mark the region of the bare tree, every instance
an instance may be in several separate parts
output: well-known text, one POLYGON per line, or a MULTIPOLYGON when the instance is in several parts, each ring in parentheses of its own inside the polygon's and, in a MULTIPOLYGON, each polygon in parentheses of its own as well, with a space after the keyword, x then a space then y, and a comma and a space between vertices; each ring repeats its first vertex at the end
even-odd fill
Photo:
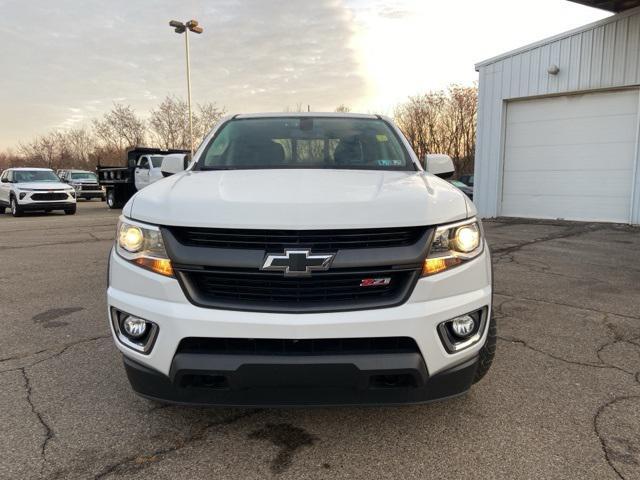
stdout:
POLYGON ((113 150, 123 151, 131 147, 144 144, 146 129, 143 120, 138 117, 131 106, 114 103, 113 108, 108 112, 104 114, 102 118, 93 120, 93 129, 94 133, 104 146, 113 150))
MULTIPOLYGON (((164 148, 175 148, 190 149, 188 110, 188 103, 174 96, 167 96, 157 108, 152 110, 149 122, 154 141, 164 148)), ((206 103, 197 105, 193 117, 194 143, 199 144, 225 113, 225 109, 219 107, 213 102, 206 103)))
POLYGON ((337 108, 336 106, 335 112, 345 113, 349 113, 351 110, 352 109, 348 106, 344 104, 340 104, 337 108))
POLYGON ((411 97, 404 103, 396 107, 394 114, 396 122, 408 139, 417 155, 421 158, 428 153, 445 153, 451 156, 456 164, 457 173, 466 173, 472 171, 475 152, 475 140, 477 113, 477 86, 468 87, 453 85, 446 90, 430 92, 425 94, 411 97))
POLYGON ((193 121, 193 125, 195 146, 197 147, 199 143, 203 141, 206 136, 211 130, 220 120, 225 114, 227 110, 223 107, 218 107, 216 103, 212 102, 206 102, 197 106, 197 112, 194 116, 193 121))
POLYGON ((88 128, 77 128, 67 131, 65 135, 68 149, 72 165, 78 167, 83 166, 87 169, 90 165, 91 152, 96 148, 96 140, 88 128))

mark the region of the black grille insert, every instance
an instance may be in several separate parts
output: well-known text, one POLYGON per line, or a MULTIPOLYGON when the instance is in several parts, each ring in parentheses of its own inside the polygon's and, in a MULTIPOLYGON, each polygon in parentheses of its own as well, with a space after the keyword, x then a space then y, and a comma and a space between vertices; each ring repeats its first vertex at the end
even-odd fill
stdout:
POLYGON ((401 353, 420 353, 418 346, 413 338, 405 337, 345 338, 325 339, 303 339, 299 340, 283 339, 214 338, 189 337, 181 340, 176 353, 214 354, 241 355, 293 355, 297 356, 312 355, 384 354, 401 353))
POLYGON ((276 230, 220 229, 181 227, 167 227, 180 243, 189 246, 280 251, 288 247, 303 247, 310 248, 314 251, 332 251, 344 249, 353 249, 395 247, 414 245, 423 235, 428 227, 411 227, 333 230, 276 230))
POLYGON ((310 277, 285 277, 281 273, 239 269, 214 270, 210 269, 202 269, 182 270, 180 266, 176 266, 178 276, 192 302, 205 307, 256 311, 303 312, 333 311, 388 307, 402 303, 410 293, 419 273, 418 268, 392 269, 335 270, 315 273, 310 277), (367 279, 386 279, 387 284, 378 284, 366 287, 367 279))
POLYGON ((31 195, 31 199, 34 200, 46 201, 67 200, 67 193, 35 193, 31 195))

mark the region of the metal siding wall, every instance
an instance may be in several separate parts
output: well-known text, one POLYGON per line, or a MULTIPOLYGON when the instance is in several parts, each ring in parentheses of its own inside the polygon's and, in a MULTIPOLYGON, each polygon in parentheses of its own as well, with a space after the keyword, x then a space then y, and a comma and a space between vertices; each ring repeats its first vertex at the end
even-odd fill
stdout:
MULTIPOLYGON (((640 9, 607 18, 604 22, 583 31, 572 33, 563 38, 553 39, 546 43, 479 66, 479 103, 477 145, 475 164, 475 203, 482 217, 496 217, 499 213, 501 198, 502 165, 505 101, 510 99, 639 85, 640 81, 640 9), (555 76, 546 73, 551 64, 557 64, 561 71, 555 76)), ((636 185, 634 205, 634 223, 640 223, 640 185, 636 185)), ((635 179, 640 183, 640 171, 635 179)))

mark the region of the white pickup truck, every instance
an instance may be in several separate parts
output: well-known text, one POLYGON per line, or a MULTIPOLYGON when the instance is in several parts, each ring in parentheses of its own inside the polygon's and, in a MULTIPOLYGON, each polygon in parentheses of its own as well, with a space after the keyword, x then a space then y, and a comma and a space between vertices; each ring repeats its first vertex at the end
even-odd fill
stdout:
POLYGON ((490 255, 476 209, 466 195, 441 178, 453 174, 453 164, 447 156, 428 157, 423 166, 398 128, 387 118, 373 115, 289 113, 232 116, 223 120, 205 139, 186 170, 181 160, 171 156, 163 162, 163 173, 174 174, 138 192, 124 207, 109 262, 108 313, 115 343, 122 353, 129 381, 137 394, 160 401, 204 405, 337 405, 421 403, 463 394, 489 371, 495 351, 496 327, 491 315, 492 279, 490 255))
POLYGON ((113 209, 120 208, 138 191, 163 178, 161 166, 165 156, 172 155, 184 162, 188 152, 184 150, 163 150, 154 148, 136 147, 127 151, 127 167, 100 166, 96 168, 100 185, 106 189, 106 199, 108 207, 113 209))

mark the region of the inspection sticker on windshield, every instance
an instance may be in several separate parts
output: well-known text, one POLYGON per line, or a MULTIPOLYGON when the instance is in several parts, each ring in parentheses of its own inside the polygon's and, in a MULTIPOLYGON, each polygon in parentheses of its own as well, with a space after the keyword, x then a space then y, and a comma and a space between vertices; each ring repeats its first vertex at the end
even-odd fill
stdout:
POLYGON ((387 159, 381 159, 376 161, 377 165, 380 166, 402 166, 403 164, 402 160, 392 159, 393 160, 387 159))
POLYGON ((388 140, 387 136, 383 134, 377 134, 376 137, 377 141, 380 142, 387 142, 388 140))

